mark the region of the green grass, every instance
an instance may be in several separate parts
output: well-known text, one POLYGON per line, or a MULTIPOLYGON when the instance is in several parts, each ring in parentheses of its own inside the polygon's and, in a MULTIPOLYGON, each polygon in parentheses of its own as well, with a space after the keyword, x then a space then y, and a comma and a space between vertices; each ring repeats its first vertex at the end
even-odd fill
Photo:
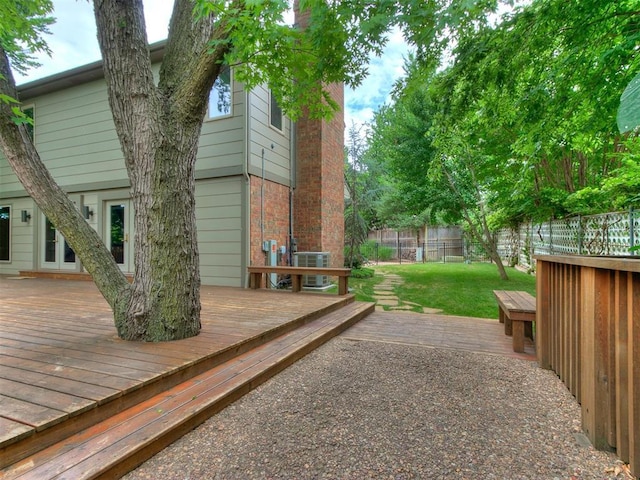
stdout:
POLYGON ((403 278, 404 284, 396 288, 396 294, 402 302, 412 302, 426 307, 440 309, 446 314, 487 318, 497 318, 497 304, 492 290, 524 290, 535 296, 535 277, 511 268, 506 268, 510 279, 506 281, 501 280, 495 265, 480 263, 473 264, 455 263, 448 264, 429 263, 425 264, 375 266, 376 275, 369 279, 350 279, 349 286, 353 288, 357 300, 366 301, 374 301, 373 293, 375 284, 382 282, 384 273, 395 273, 403 278))

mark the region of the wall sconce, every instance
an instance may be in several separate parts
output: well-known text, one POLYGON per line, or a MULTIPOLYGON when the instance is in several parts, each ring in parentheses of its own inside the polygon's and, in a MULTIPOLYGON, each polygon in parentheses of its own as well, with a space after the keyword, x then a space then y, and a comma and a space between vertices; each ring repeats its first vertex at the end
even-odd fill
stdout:
POLYGON ((83 207, 83 215, 86 220, 90 219, 94 214, 93 210, 91 210, 89 206, 85 205, 83 207))
POLYGON ((24 223, 28 223, 31 218, 31 217, 30 213, 26 210, 22 210, 21 213, 21 221, 24 223))

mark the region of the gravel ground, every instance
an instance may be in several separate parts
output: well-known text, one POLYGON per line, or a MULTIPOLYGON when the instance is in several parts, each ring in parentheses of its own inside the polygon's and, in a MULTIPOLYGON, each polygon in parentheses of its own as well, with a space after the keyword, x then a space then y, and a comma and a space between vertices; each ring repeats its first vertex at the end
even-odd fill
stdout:
POLYGON ((127 480, 154 479, 576 479, 624 478, 607 471, 621 465, 616 457, 581 444, 579 405, 554 374, 538 368, 536 363, 503 357, 413 346, 350 340, 338 337, 309 355, 206 422, 126 476, 127 480))

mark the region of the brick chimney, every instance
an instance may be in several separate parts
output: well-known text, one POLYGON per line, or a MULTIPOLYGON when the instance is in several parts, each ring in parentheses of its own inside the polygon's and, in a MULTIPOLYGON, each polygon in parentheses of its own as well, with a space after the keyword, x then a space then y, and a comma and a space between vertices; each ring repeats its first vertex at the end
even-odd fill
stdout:
MULTIPOLYGON (((325 87, 340 107, 331 120, 311 119, 303 116, 296 122, 296 188, 294 194, 294 217, 293 232, 298 244, 298 251, 330 252, 331 266, 342 267, 344 262, 344 127, 344 84, 333 84, 325 87)), ((299 12, 298 0, 294 0, 294 9, 296 22, 302 29, 309 24, 309 12, 299 12)))

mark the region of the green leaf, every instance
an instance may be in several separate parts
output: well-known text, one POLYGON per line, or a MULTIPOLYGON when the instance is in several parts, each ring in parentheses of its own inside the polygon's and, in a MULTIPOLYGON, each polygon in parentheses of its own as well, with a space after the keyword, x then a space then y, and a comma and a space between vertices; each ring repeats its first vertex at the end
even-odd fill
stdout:
POLYGON ((631 131, 640 126, 640 73, 635 76, 625 89, 620 99, 620 106, 618 110, 617 119, 618 127, 621 133, 625 133, 631 131))

